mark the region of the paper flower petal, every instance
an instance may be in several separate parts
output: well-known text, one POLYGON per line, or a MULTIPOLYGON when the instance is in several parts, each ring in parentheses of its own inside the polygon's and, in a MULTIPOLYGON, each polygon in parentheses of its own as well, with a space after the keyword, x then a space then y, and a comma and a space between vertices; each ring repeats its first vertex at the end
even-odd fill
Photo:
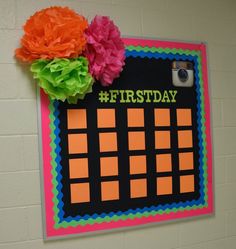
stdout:
POLYGON ((28 62, 38 59, 71 58, 75 58, 79 56, 85 48, 86 42, 86 38, 84 34, 85 29, 88 27, 88 23, 84 17, 80 15, 66 7, 50 7, 37 12, 29 18, 24 26, 25 33, 21 40, 21 47, 15 50, 15 54, 17 58, 23 61, 28 62))
POLYGON ((87 93, 92 92, 92 86, 94 81, 91 75, 88 71, 88 62, 86 58, 81 56, 81 57, 74 59, 61 59, 57 58, 51 61, 41 59, 34 61, 31 66, 31 70, 33 73, 34 78, 38 80, 39 85, 51 98, 64 101, 67 99, 69 103, 76 103, 78 99, 83 99, 87 93))
POLYGON ((86 30, 87 42, 86 48, 84 54, 89 61, 89 68, 90 72, 95 79, 101 82, 102 85, 105 86, 112 84, 113 80, 118 77, 124 65, 125 55, 125 49, 124 44, 120 36, 120 33, 118 28, 108 17, 104 16, 96 16, 91 23, 88 29, 86 30))

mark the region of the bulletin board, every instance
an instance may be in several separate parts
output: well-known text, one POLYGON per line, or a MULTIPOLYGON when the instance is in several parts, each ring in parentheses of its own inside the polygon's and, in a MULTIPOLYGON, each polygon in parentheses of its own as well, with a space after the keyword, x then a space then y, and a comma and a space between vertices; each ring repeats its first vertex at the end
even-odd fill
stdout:
POLYGON ((119 78, 109 87, 103 87, 99 84, 94 84, 92 93, 86 95, 85 100, 80 100, 75 104, 59 101, 52 101, 42 90, 39 95, 39 103, 42 162, 42 185, 44 212, 44 233, 45 239, 56 238, 72 235, 84 235, 96 232, 109 231, 120 228, 126 228, 209 214, 213 213, 212 172, 212 157, 210 111, 208 87, 206 45, 201 43, 189 43, 130 38, 123 40, 125 44, 126 54, 125 66, 119 78))

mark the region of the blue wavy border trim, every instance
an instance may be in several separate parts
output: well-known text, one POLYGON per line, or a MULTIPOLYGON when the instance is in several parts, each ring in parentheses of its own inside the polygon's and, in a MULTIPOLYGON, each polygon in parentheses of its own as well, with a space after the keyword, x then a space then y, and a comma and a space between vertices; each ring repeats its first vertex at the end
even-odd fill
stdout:
POLYGON ((64 204, 62 200, 63 197, 61 180, 62 178, 61 171, 62 167, 60 163, 61 159, 60 152, 61 151, 60 144, 60 140, 59 133, 60 135, 59 122, 60 122, 58 118, 59 113, 58 106, 59 104, 57 100, 53 102, 55 110, 53 114, 55 118, 54 124, 56 128, 54 132, 56 136, 55 142, 56 146, 55 152, 57 155, 55 160, 57 165, 56 168, 57 175, 56 179, 58 183, 57 187, 58 193, 57 198, 59 202, 58 204, 59 214, 58 212, 59 223, 64 221, 69 222, 73 220, 78 221, 82 219, 87 220, 91 218, 95 219, 99 217, 103 218, 107 216, 111 217, 115 215, 124 215, 140 213, 161 210, 165 211, 167 209, 173 208, 177 208, 196 205, 200 205, 205 203, 204 197, 204 188, 203 184, 204 180, 203 175, 204 171, 202 165, 203 167, 203 156, 204 156, 202 152, 203 148, 202 143, 202 133, 201 128, 202 124, 201 109, 201 91, 202 89, 199 82, 198 57, 189 55, 168 54, 147 52, 139 51, 141 52, 133 51, 126 51, 126 57, 138 57, 145 58, 143 57, 153 58, 160 59, 158 58, 164 59, 187 60, 194 61, 196 74, 195 75, 196 79, 197 103, 197 115, 198 133, 200 152, 199 160, 200 180, 200 198, 197 200, 182 202, 167 204, 161 204, 157 206, 152 205, 151 207, 147 207, 134 209, 130 209, 124 212, 121 211, 115 212, 88 215, 72 217, 70 216, 63 218, 64 214, 63 207, 64 204))
POLYGON ((60 154, 61 150, 60 144, 61 140, 59 136, 60 132, 59 126, 60 122, 59 117, 58 119, 59 114, 59 110, 58 109, 59 103, 58 101, 54 101, 53 104, 54 108, 54 112, 53 114, 55 118, 54 123, 55 129, 54 133, 56 137, 56 138, 54 141, 54 142, 56 146, 55 152, 56 154, 57 155, 55 160, 57 165, 55 171, 57 172, 57 176, 56 178, 58 185, 57 184, 57 189, 59 194, 57 196, 58 202, 59 200, 58 207, 59 211, 58 215, 60 222, 61 220, 61 218, 59 218, 64 216, 63 206, 64 204, 62 200, 63 197, 62 188, 63 187, 61 182, 62 178, 61 172, 62 166, 60 162, 61 162, 61 158, 60 154))

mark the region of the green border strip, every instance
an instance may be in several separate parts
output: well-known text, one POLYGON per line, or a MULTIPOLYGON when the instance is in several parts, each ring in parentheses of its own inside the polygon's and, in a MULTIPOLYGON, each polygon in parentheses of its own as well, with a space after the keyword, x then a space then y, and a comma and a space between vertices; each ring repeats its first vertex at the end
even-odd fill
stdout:
POLYGON ((57 187, 58 183, 56 179, 57 175, 56 169, 57 165, 55 160, 57 155, 56 154, 55 152, 56 146, 55 142, 56 136, 54 133, 56 128, 54 123, 55 119, 54 113, 55 109, 53 104, 53 100, 49 99, 49 104, 48 109, 49 107, 50 112, 49 116, 50 122, 49 126, 51 131, 50 135, 51 141, 50 146, 52 149, 50 153, 51 157, 51 161, 52 171, 51 169, 52 177, 52 181, 53 189, 52 187, 53 196, 53 200, 52 200, 54 204, 53 209, 54 213, 54 217, 55 225, 58 224, 59 224, 59 219, 58 215, 59 211, 58 206, 59 202, 57 198, 55 197, 59 194, 58 193, 57 187))

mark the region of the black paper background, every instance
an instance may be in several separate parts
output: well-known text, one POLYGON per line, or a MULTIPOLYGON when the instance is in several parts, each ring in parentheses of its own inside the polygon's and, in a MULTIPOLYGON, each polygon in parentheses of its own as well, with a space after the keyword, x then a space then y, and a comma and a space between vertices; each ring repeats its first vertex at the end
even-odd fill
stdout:
MULTIPOLYGON (((197 108, 195 84, 192 88, 173 87, 172 82, 171 60, 140 58, 126 57, 126 65, 122 73, 120 78, 115 81, 111 87, 101 87, 99 83, 95 83, 93 89, 93 93, 86 96, 85 100, 79 102, 75 105, 71 105, 61 102, 58 107, 59 111, 61 147, 62 183, 62 188, 64 207, 64 217, 89 214, 89 215, 121 211, 125 211, 129 209, 148 207, 155 205, 191 200, 196 200, 200 197, 199 190, 199 153, 196 108, 197 108), (67 108, 87 108, 87 114, 88 153, 89 163, 89 178, 91 194, 89 203, 75 204, 70 204, 70 183, 75 182, 83 182, 83 180, 77 179, 70 180, 68 162, 69 158, 78 158, 82 155, 68 155, 68 146, 67 137, 68 133, 80 133, 82 130, 67 130, 67 108), (148 196, 144 198, 130 199, 130 193, 129 180, 131 177, 129 174, 128 155, 145 154, 140 151, 128 151, 128 138, 127 131, 132 129, 127 128, 127 107, 141 107, 145 109, 145 123, 147 167, 147 176, 141 174, 140 178, 147 177, 148 181, 147 190, 148 196), (179 90, 176 99, 176 103, 106 103, 99 103, 98 96, 99 91, 108 91, 109 89, 154 90, 179 90), (99 153, 99 146, 97 120, 97 108, 116 108, 116 128, 118 143, 118 152, 106 153, 99 153), (116 201, 101 201, 101 191, 100 163, 99 159, 101 155, 117 155, 119 159, 119 177, 106 177, 107 180, 118 179, 120 186, 120 199, 116 201), (192 127, 181 127, 181 129, 193 129, 193 149, 178 149, 176 115, 176 108, 192 108, 192 127), (173 171, 169 173, 156 173, 155 159, 155 155, 162 152, 172 152, 172 165, 173 171), (156 196, 156 176, 173 175, 173 194, 164 196, 156 196), (154 129, 159 130, 171 130, 171 149, 159 150, 154 150, 154 129), (154 127, 154 108, 160 108, 169 107, 171 111, 171 127, 162 127, 158 129, 154 127), (194 170, 180 172, 178 162, 178 152, 194 151, 194 170), (179 175, 191 173, 195 175, 195 193, 180 194, 179 175)), ((108 131, 110 129, 99 129, 99 131, 108 131)), ((135 128, 131 130, 142 130, 144 129, 135 128)))

